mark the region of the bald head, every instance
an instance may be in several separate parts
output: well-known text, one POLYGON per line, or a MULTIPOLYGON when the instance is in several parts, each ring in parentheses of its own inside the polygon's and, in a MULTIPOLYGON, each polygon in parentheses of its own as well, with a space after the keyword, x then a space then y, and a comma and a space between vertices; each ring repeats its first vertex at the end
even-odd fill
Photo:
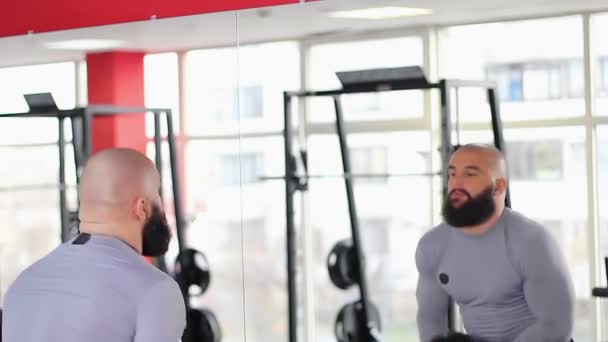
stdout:
POLYGON ((118 148, 104 150, 94 155, 88 160, 82 175, 79 188, 80 200, 79 216, 80 220, 80 231, 84 233, 108 235, 116 237, 124 241, 145 256, 160 256, 166 252, 171 238, 171 232, 165 216, 159 192, 160 182, 160 177, 153 163, 145 155, 130 149, 118 148))
POLYGON ((155 193, 158 181, 155 167, 147 157, 136 151, 128 149, 108 149, 93 155, 87 163, 83 172, 80 185, 80 195, 81 207, 100 205, 117 205, 124 204, 138 196, 148 197, 155 193))
POLYGON ((477 154, 479 157, 480 164, 485 165, 495 178, 507 178, 508 173, 506 159, 502 151, 492 145, 486 144, 471 143, 463 145, 455 151, 452 157, 453 158, 460 153, 470 153, 477 154))
POLYGON ((105 224, 110 230, 114 226, 140 225, 150 213, 152 207, 161 203, 157 192, 161 181, 153 163, 144 155, 134 150, 122 148, 104 150, 92 156, 85 165, 79 187, 79 216, 81 223, 81 232, 90 229, 102 229, 105 224))

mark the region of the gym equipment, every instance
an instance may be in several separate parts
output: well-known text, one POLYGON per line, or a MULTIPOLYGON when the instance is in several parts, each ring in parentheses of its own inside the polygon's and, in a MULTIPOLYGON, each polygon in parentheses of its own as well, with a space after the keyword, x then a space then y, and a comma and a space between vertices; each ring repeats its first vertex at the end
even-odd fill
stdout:
MULTIPOLYGON (((443 165, 447 165, 450 156, 460 145, 458 109, 456 105, 456 142, 453 138, 452 105, 452 90, 456 93, 454 101, 458 104, 459 88, 481 88, 486 90, 491 116, 494 145, 504 153, 505 149, 496 86, 493 82, 443 79, 436 83, 428 82, 421 67, 411 67, 340 72, 336 74, 342 85, 341 89, 321 91, 287 91, 283 93, 284 103, 284 131, 285 175, 280 177, 266 177, 262 179, 280 179, 285 181, 286 203, 286 229, 287 251, 289 332, 289 342, 297 342, 297 317, 298 293, 296 283, 297 276, 296 235, 294 212, 295 193, 299 191, 303 192, 308 190, 308 181, 312 178, 337 177, 344 179, 348 204, 354 260, 349 262, 348 251, 336 252, 348 255, 341 256, 339 262, 336 254, 336 263, 328 267, 332 281, 339 287, 350 287, 349 283, 354 279, 360 294, 360 319, 355 321, 360 326, 354 330, 357 334, 350 341, 381 341, 379 329, 374 320, 373 305, 369 299, 362 242, 360 238, 359 227, 352 181, 360 176, 351 172, 350 158, 346 136, 340 96, 345 94, 368 93, 409 90, 438 90, 441 104, 441 158, 443 165), (291 110, 294 99, 304 99, 309 97, 328 97, 333 99, 336 118, 336 131, 338 135, 342 161, 343 173, 338 175, 308 175, 308 152, 303 148, 299 151, 294 151, 294 138, 293 115, 291 110), (304 169, 298 171, 298 164, 304 169), (353 274, 362 275, 353 278, 353 274)), ((444 171, 428 173, 406 175, 429 177, 443 175, 443 196, 447 196, 447 185, 448 179, 444 171)), ((449 310, 449 331, 455 331, 454 306, 452 301, 449 310)), ((400 175, 366 175, 372 177, 391 177, 400 175)), ((510 208, 510 196, 507 191, 505 203, 510 208)), ((338 249, 349 249, 341 245, 338 249)))
POLYGON ((185 295, 193 295, 190 291, 191 287, 194 286, 198 287, 200 291, 196 296, 202 295, 207 289, 210 283, 209 263, 205 255, 201 252, 194 249, 188 248, 179 252, 179 253, 176 259, 174 270, 174 278, 182 290, 185 295))
POLYGON ((191 309, 193 308, 187 310, 187 324, 181 341, 204 342, 220 342, 222 339, 222 331, 215 315, 212 311, 205 309, 191 309))
POLYGON ((364 342, 369 340, 363 338, 368 330, 373 331, 375 340, 380 342, 382 339, 378 333, 381 329, 381 324, 379 311, 374 304, 370 304, 370 321, 374 324, 370 329, 369 327, 364 314, 362 302, 360 301, 354 301, 343 306, 338 315, 335 324, 335 332, 338 342, 364 342), (364 332, 360 330, 365 329, 364 332))
MULTIPOLYGON (((608 298, 608 287, 594 287, 592 290, 592 296, 600 298, 608 298)), ((604 258, 605 263, 605 267, 607 282, 608 280, 608 257, 604 258)))
POLYGON ((208 288, 211 280, 208 261, 205 255, 201 252, 192 248, 184 248, 179 252, 174 265, 174 278, 180 288, 186 304, 187 322, 186 327, 182 336, 182 342, 220 342, 222 338, 221 328, 217 318, 213 312, 205 308, 197 309, 191 307, 190 302, 191 297, 203 295, 208 288), (198 288, 199 292, 194 294, 190 291, 193 287, 198 288))
MULTIPOLYGON (((128 115, 147 113, 153 113, 154 126, 155 165, 161 177, 160 195, 163 200, 163 159, 161 149, 162 136, 161 131, 161 120, 164 115, 167 131, 166 141, 168 142, 175 224, 179 253, 180 273, 173 275, 189 286, 194 284, 200 287, 203 292, 208 288, 210 277, 206 259, 202 253, 187 248, 184 239, 185 222, 182 209, 180 181, 177 170, 177 158, 172 113, 170 109, 159 108, 129 107, 106 105, 92 105, 70 109, 58 109, 51 93, 25 94, 24 97, 30 110, 24 113, 1 114, 0 118, 54 118, 58 119, 59 177, 59 184, 51 185, 59 190, 61 229, 61 241, 65 242, 78 234, 78 208, 69 211, 67 204, 66 161, 65 147, 66 143, 64 124, 66 119, 71 120, 73 155, 76 170, 76 183, 80 185, 80 173, 87 159, 91 156, 93 131, 92 126, 94 118, 99 116, 128 115)), ((218 320, 210 310, 197 311, 190 308, 188 288, 183 294, 189 316, 188 322, 193 322, 193 326, 186 326, 187 336, 182 338, 182 342, 219 342, 221 338, 218 320)), ((160 270, 167 271, 163 258, 157 258, 156 265, 160 270)))
MULTIPOLYGON (((175 140, 173 129, 172 110, 162 108, 128 107, 108 105, 92 105, 70 109, 58 109, 51 93, 40 93, 36 94, 25 94, 24 97, 30 110, 25 113, 0 114, 0 118, 55 118, 58 120, 59 178, 58 186, 60 201, 61 241, 65 242, 77 234, 77 217, 78 207, 71 211, 67 206, 66 189, 67 191, 65 163, 66 158, 65 147, 66 143, 64 123, 68 118, 71 123, 73 152, 74 163, 76 168, 76 184, 80 183, 80 175, 82 168, 92 152, 92 141, 93 133, 92 126, 94 118, 100 116, 129 115, 145 113, 153 113, 154 123, 155 163, 158 171, 163 179, 162 165, 163 161, 161 151, 161 116, 164 116, 167 128, 167 140, 169 147, 169 155, 171 167, 171 175, 177 234, 177 239, 181 250, 183 246, 183 230, 185 222, 183 216, 181 201, 181 193, 177 170, 177 158, 175 148, 175 140)), ((163 192, 161 184, 161 197, 163 192)))
MULTIPOLYGON (((437 172, 435 173, 409 173, 379 174, 366 174, 362 173, 352 174, 324 174, 314 175, 308 174, 302 175, 298 175, 297 178, 305 180, 312 179, 342 178, 363 179, 384 179, 394 177, 410 177, 433 176, 438 176, 441 174, 437 172)), ((261 180, 284 180, 286 176, 263 176, 258 178, 261 180)))
POLYGON ((357 272, 357 266, 356 251, 354 248, 351 240, 341 240, 332 249, 328 256, 327 261, 328 273, 333 284, 339 288, 345 290, 356 284, 359 280, 359 275, 357 272))

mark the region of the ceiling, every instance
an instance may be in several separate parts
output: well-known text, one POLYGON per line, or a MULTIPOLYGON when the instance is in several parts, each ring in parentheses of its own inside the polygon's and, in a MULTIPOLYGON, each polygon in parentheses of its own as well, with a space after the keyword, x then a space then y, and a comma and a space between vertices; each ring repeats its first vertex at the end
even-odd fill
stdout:
POLYGON ((338 35, 398 28, 480 22, 527 17, 568 14, 583 11, 608 11, 606 0, 499 0, 325 0, 315 2, 174 18, 95 27, 4 38, 0 38, 0 66, 22 65, 79 59, 83 59, 86 52, 81 49, 69 50, 48 49, 44 43, 80 39, 94 39, 117 40, 123 43, 119 50, 142 50, 148 52, 158 52, 222 46, 283 39, 320 38, 331 35, 338 35), (432 15, 395 19, 373 20, 338 19, 329 17, 331 11, 382 6, 400 6, 429 8, 434 11, 432 15))

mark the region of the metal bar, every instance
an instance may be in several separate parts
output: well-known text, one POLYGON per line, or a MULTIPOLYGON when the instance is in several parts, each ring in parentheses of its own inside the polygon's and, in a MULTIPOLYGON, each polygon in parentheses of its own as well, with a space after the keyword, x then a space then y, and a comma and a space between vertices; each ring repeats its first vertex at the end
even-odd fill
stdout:
POLYGON ((49 118, 70 117, 74 111, 70 110, 60 110, 58 111, 37 111, 18 113, 8 113, 0 114, 0 118, 35 118, 33 117, 40 118, 49 118))
MULTIPOLYGON (((442 168, 446 170, 453 147, 452 144, 452 132, 451 109, 451 95, 450 90, 446 81, 442 79, 440 88, 441 104, 441 146, 442 168)), ((443 196, 447 196, 447 186, 448 180, 446 175, 443 182, 443 196)))
POLYGON ((0 193, 22 192, 27 191, 53 190, 61 190, 62 188, 66 190, 71 189, 77 189, 77 187, 66 184, 62 186, 58 184, 54 183, 55 184, 36 184, 20 185, 0 187, 0 193))
POLYGON ((65 168, 65 143, 64 120, 63 118, 58 118, 58 130, 59 136, 58 140, 59 156, 59 194, 60 210, 61 232, 61 241, 64 242, 68 240, 70 235, 68 211, 67 206, 67 200, 65 188, 66 181, 65 168))
POLYGON ((74 160, 76 171, 76 178, 77 184, 80 184, 80 172, 83 165, 83 138, 82 123, 83 121, 81 117, 71 117, 72 140, 73 152, 74 156, 74 160))
MULTIPOLYGON (((443 174, 442 172, 436 172, 434 173, 418 173, 384 174, 322 174, 315 175, 315 174, 300 175, 295 177, 302 179, 314 179, 337 178, 351 178, 355 179, 360 178, 378 178, 382 179, 394 177, 430 177, 439 176, 443 174)), ((286 176, 263 176, 258 178, 260 180, 283 180, 287 178, 286 176)))
POLYGON ((143 112, 161 112, 166 113, 171 110, 167 108, 151 108, 132 106, 126 106, 104 105, 91 105, 86 108, 95 113, 93 114, 96 116, 100 115, 129 114, 140 114, 143 112))
POLYGON ((185 248, 184 233, 185 222, 183 216, 181 201, 180 184, 178 177, 179 174, 177 169, 178 165, 176 153, 175 139, 173 131, 173 121, 171 111, 169 110, 165 111, 166 117, 170 160, 173 194, 173 198, 175 215, 178 246, 180 251, 185 248))
MULTIPOLYGON (((596 286, 602 283, 600 279, 601 272, 600 253, 603 253, 600 225, 599 193, 600 189, 598 175, 598 137, 596 125, 600 124, 600 116, 594 116, 596 107, 595 98, 595 73, 596 61, 593 55, 594 51, 594 43, 599 36, 593 28, 592 18, 591 14, 584 14, 583 19, 583 37, 584 53, 583 57, 584 75, 584 90, 585 108, 584 123, 586 134, 585 139, 587 182, 587 225, 588 229, 587 242, 588 249, 587 256, 590 261, 589 272, 589 281, 592 286, 596 286)), ((591 316, 591 341, 595 342, 601 340, 600 338, 605 332, 604 325, 601 319, 603 315, 600 301, 593 299, 590 306, 591 316)))
POLYGON ((390 91, 413 90, 433 89, 439 87, 439 84, 435 83, 420 84, 420 83, 409 84, 403 83, 393 83, 389 82, 384 84, 382 83, 371 86, 348 87, 348 88, 323 91, 296 91, 288 92, 288 95, 295 97, 304 97, 327 96, 332 97, 337 95, 361 93, 386 92, 390 91))
MULTIPOLYGON (((163 165, 162 160, 161 125, 160 117, 161 113, 157 112, 154 112, 154 127, 155 135, 154 133, 155 156, 155 165, 159 174, 160 178, 159 192, 160 198, 164 200, 163 181, 163 165)), ((164 256, 156 258, 157 267, 162 271, 167 272, 167 268, 164 256)), ((183 243, 179 243, 179 249, 180 251, 184 248, 183 243)), ((177 210, 176 212, 176 222, 183 220, 177 216, 177 210)), ((173 180, 173 186, 179 186, 173 180)), ((189 299, 185 298, 186 302, 189 299)))
POLYGON ((73 109, 62 110, 56 111, 42 110, 18 113, 6 113, 0 114, 0 118, 5 117, 31 118, 32 117, 47 118, 70 117, 77 115, 80 110, 84 109, 94 113, 93 116, 99 116, 121 114, 139 114, 143 112, 167 112, 168 108, 157 108, 135 107, 125 106, 103 105, 91 105, 86 107, 73 109))
MULTIPOLYGON (((347 131, 353 134, 360 133, 364 133, 378 131, 393 132, 412 131, 428 129, 425 122, 424 117, 409 119, 371 120, 359 121, 350 121, 346 123, 346 127, 347 131)), ((307 135, 322 134, 335 135, 335 126, 331 123, 307 123, 307 135)))
POLYGON ((496 87, 496 83, 492 81, 474 80, 451 79, 447 80, 445 80, 449 87, 470 88, 494 88, 496 87))
MULTIPOLYGON (((38 143, 16 144, 0 144, 0 149, 6 148, 17 149, 38 148, 50 147, 54 147, 58 145, 58 141, 53 141, 55 142, 38 143)), ((70 141, 66 141, 66 143, 70 143, 70 141)))
MULTIPOLYGON (((302 297, 300 301, 302 304, 302 341, 311 342, 318 341, 317 336, 316 303, 315 297, 316 285, 316 266, 315 259, 316 255, 315 246, 315 232, 313 228, 311 217, 311 196, 307 190, 308 182, 305 182, 305 187, 300 189, 300 203, 301 213, 300 217, 301 227, 301 261, 303 277, 301 279, 302 289, 301 291, 302 297)), ((301 150, 308 150, 309 129, 308 116, 307 108, 309 107, 306 99, 298 99, 295 107, 298 114, 298 143, 301 150)), ((299 89, 306 89, 307 80, 308 76, 306 71, 310 61, 310 49, 303 43, 299 43, 300 63, 300 76, 299 89)), ((309 172, 307 167, 304 172, 309 172)))
MULTIPOLYGON (((381 92, 407 90, 413 90, 436 89, 441 88, 441 82, 437 83, 432 83, 422 84, 418 82, 389 82, 370 85, 365 85, 357 87, 348 87, 343 89, 339 89, 323 91, 297 91, 289 92, 289 96, 302 97, 329 96, 333 96, 345 94, 381 92)), ((451 79, 441 81, 448 81, 449 85, 453 87, 470 88, 492 88, 497 85, 491 81, 485 81, 451 79)))
MULTIPOLYGON (((450 84, 445 80, 440 80, 441 114, 441 151, 442 167, 445 171, 449 162, 450 155, 453 149, 451 137, 452 137, 451 112, 450 84)), ((451 331, 455 331, 456 324, 455 313, 456 315, 454 302, 451 298, 450 301, 448 311, 448 329, 451 331)), ((447 197, 448 187, 448 179, 446 174, 444 171, 442 197, 444 201, 447 197)))
MULTIPOLYGON (((355 199, 353 187, 353 179, 345 176, 344 180, 346 191, 351 227, 351 233, 354 247, 357 257, 357 264, 359 276, 358 282, 365 321, 367 325, 370 335, 363 338, 367 341, 371 336, 371 333, 380 330, 371 319, 368 289, 366 278, 366 265, 361 238, 355 199)), ((343 170, 345 174, 351 174, 351 168, 350 156, 348 148, 346 133, 341 107, 340 98, 336 96, 334 99, 334 103, 336 115, 336 128, 338 135, 340 147, 343 170)))
MULTIPOLYGON (((487 93, 489 103, 491 112, 492 127, 495 147, 501 151, 506 157, 506 148, 504 140, 503 131, 503 127, 499 107, 499 103, 495 88, 488 88, 487 93)), ((507 186, 507 191, 505 199, 505 205, 510 208, 511 207, 510 192, 509 188, 507 186)))
POLYGON ((82 143, 83 149, 82 161, 86 163, 92 153, 93 134, 92 130, 93 120, 93 115, 89 107, 86 107, 83 112, 82 119, 83 134, 82 135, 82 143))
MULTIPOLYGON (((154 112, 154 134, 155 156, 155 162, 157 170, 160 176, 161 180, 163 179, 163 169, 162 158, 161 125, 161 120, 159 112, 154 112)), ((163 197, 163 182, 161 181, 159 193, 162 199, 163 197)))
MULTIPOLYGON (((553 119, 520 120, 503 122, 503 129, 532 128, 563 127, 572 126, 581 126, 585 125, 585 117, 571 117, 573 118, 553 119)), ((475 131, 491 129, 491 122, 463 122, 460 129, 467 131, 475 131)))
POLYGON ((236 131, 224 134, 219 134, 197 135, 191 135, 186 138, 191 141, 198 140, 223 140, 246 139, 250 138, 273 137, 283 134, 282 130, 262 132, 244 132, 240 133, 236 132, 236 131))
POLYGON ((454 109, 456 121, 456 145, 461 145, 460 132, 461 127, 460 122, 460 102, 459 93, 459 89, 460 88, 456 87, 454 88, 455 92, 455 107, 454 109))
POLYGON ((284 144, 285 172, 287 181, 285 182, 286 196, 286 238, 287 270, 288 292, 288 308, 289 342, 297 342, 297 310, 296 261, 296 244, 294 215, 294 196, 298 185, 294 179, 296 170, 293 168, 292 157, 293 141, 291 103, 291 98, 288 92, 283 92, 284 106, 284 132, 283 130, 284 144))

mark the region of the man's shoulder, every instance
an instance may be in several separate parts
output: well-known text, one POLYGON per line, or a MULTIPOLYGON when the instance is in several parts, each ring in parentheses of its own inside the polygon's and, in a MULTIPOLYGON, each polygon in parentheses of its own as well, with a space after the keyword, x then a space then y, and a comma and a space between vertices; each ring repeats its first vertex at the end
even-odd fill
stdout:
POLYGON ((419 246, 425 247, 428 245, 445 244, 449 235, 449 228, 446 224, 442 223, 435 226, 430 229, 423 234, 419 242, 419 246))
POLYGON ((157 269, 152 271, 148 274, 151 277, 149 282, 142 286, 141 290, 139 291, 138 302, 160 301, 165 303, 172 302, 181 305, 182 303, 182 292, 177 282, 171 276, 157 269))
POLYGON ((154 286, 155 284, 174 281, 174 279, 167 273, 143 258, 141 258, 137 263, 138 272, 142 282, 143 282, 149 286, 154 286))
POLYGON ((45 255, 36 260, 20 271, 7 289, 4 298, 5 301, 14 296, 20 296, 23 294, 22 289, 28 288, 39 283, 41 277, 47 277, 50 271, 49 266, 54 264, 53 258, 62 250, 63 245, 59 245, 45 255))
POLYGON ((509 235, 518 242, 522 242, 550 237, 550 233, 546 226, 540 222, 533 219, 518 211, 510 209, 505 209, 506 223, 509 235))
POLYGON ((416 262, 419 268, 433 268, 437 265, 442 254, 446 249, 448 241, 450 229, 446 224, 439 224, 424 233, 418 243, 416 250, 416 262))
POLYGON ((506 224, 508 237, 508 242, 513 253, 516 258, 526 258, 537 253, 545 253, 549 249, 557 248, 558 244, 554 236, 545 225, 517 211, 509 210, 507 213, 509 216, 506 224))

